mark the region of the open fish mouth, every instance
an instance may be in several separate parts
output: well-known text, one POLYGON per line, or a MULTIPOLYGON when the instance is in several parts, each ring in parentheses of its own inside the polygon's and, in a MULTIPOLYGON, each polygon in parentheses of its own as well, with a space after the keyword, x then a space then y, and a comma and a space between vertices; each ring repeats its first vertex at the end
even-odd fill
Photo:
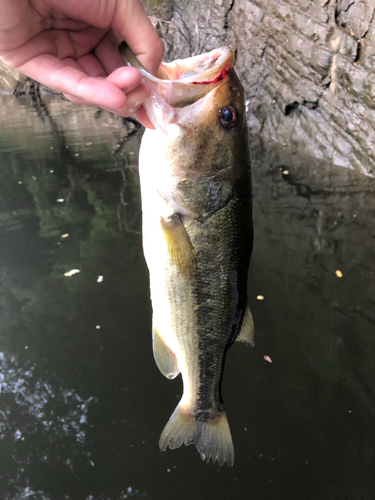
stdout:
POLYGON ((182 60, 179 59, 171 63, 162 63, 156 77, 149 72, 137 59, 124 41, 119 46, 120 53, 126 65, 134 67, 140 71, 145 82, 157 96, 163 97, 166 103, 173 108, 180 108, 192 104, 203 97, 227 79, 227 76, 233 68, 234 54, 232 49, 227 47, 221 47, 205 54, 195 56, 182 60))

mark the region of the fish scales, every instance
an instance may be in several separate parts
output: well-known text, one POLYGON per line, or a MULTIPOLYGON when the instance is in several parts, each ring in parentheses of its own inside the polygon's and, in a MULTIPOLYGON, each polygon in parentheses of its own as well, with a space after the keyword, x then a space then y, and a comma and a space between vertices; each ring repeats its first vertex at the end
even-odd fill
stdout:
POLYGON ((152 93, 144 107, 156 130, 147 130, 142 140, 139 164, 142 200, 144 253, 150 272, 150 289, 153 312, 153 346, 156 363, 166 378, 175 378, 181 371, 184 389, 181 400, 164 429, 159 442, 161 450, 192 444, 196 446, 202 459, 232 466, 234 459, 234 450, 221 392, 221 384, 226 353, 236 339, 252 345, 254 331, 252 317, 247 304, 247 277, 253 239, 249 153, 242 86, 233 70, 233 52, 225 47, 204 55, 160 65, 159 78, 150 75, 135 59, 126 46, 122 50, 126 61, 139 68, 152 93))
POLYGON ((238 312, 245 309, 246 303, 240 303, 246 296, 246 281, 248 262, 246 258, 241 261, 238 257, 246 255, 251 244, 251 228, 237 222, 249 213, 250 206, 244 206, 243 197, 235 196, 227 206, 213 214, 209 219, 202 223, 196 222, 193 228, 189 227, 188 231, 197 254, 197 272, 191 283, 194 293, 195 301, 198 306, 196 313, 197 321, 199 364, 199 373, 196 390, 197 398, 195 412, 215 411, 222 403, 219 389, 222 373, 225 352, 228 344, 237 334, 240 324, 240 318, 238 312), (244 248, 243 252, 232 253, 227 249, 232 247, 237 239, 236 249, 244 248))

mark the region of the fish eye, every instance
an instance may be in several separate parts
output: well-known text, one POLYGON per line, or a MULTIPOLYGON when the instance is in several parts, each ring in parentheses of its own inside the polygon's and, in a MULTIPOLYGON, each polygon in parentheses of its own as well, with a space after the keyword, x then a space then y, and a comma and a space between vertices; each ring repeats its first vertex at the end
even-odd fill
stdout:
POLYGON ((236 124, 237 120, 237 114, 234 108, 230 106, 225 106, 220 110, 219 115, 219 119, 222 126, 226 128, 231 128, 236 124))

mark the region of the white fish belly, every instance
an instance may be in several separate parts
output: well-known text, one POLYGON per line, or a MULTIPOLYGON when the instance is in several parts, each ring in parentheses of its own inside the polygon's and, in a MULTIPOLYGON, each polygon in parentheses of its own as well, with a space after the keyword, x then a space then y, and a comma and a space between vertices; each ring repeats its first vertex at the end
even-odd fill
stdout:
POLYGON ((170 216, 176 211, 159 191, 169 192, 170 185, 175 181, 170 174, 170 168, 165 158, 166 144, 164 134, 153 130, 147 130, 143 137, 140 152, 139 164, 141 184, 142 204, 142 225, 144 254, 150 272, 150 290, 153 313, 153 324, 158 330, 164 341, 177 357, 178 366, 183 378, 184 392, 181 404, 191 409, 195 406, 199 370, 198 365, 198 340, 195 317, 196 304, 189 283, 173 265, 170 260, 167 242, 160 222, 161 218, 170 216))

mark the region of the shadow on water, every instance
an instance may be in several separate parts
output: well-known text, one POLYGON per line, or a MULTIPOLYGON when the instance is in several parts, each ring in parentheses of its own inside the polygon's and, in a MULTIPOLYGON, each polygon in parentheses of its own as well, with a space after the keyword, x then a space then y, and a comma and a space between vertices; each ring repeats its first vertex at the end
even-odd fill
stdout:
POLYGON ((224 393, 236 451, 234 469, 203 464, 193 447, 159 453, 158 436, 181 395, 181 380, 168 381, 159 374, 152 357, 150 329, 151 319, 147 271, 142 254, 139 185, 136 168, 140 131, 135 123, 88 108, 81 108, 51 96, 45 102, 3 98, 0 113, 0 315, 0 498, 4 500, 118 500, 128 498, 148 498, 153 500, 202 499, 372 499, 375 488, 374 465, 375 370, 372 356, 375 351, 375 181, 327 164, 314 164, 300 152, 275 144, 253 144, 254 213, 256 236, 250 275, 249 294, 257 329, 257 346, 252 350, 236 344, 228 354, 224 382, 224 393))

